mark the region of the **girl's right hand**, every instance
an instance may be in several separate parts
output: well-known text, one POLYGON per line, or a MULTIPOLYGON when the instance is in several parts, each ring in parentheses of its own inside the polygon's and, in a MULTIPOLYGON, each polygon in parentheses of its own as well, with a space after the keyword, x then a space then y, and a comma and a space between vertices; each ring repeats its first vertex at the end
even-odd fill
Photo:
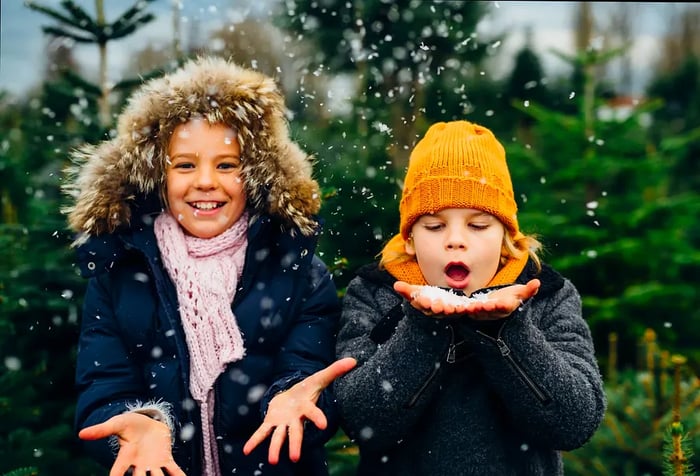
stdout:
POLYGON ((304 432, 304 425, 306 421, 310 421, 318 428, 324 430, 327 425, 327 418, 316 405, 321 392, 338 378, 353 369, 357 363, 356 359, 347 357, 335 361, 324 369, 320 370, 297 383, 287 390, 279 393, 271 400, 263 422, 253 435, 249 439, 244 446, 243 452, 246 456, 270 436, 270 445, 268 451, 268 462, 273 465, 279 463, 279 454, 284 443, 288 438, 289 454, 290 460, 296 462, 301 458, 301 450, 304 432))
POLYGON ((186 476, 173 459, 171 449, 171 434, 167 425, 142 414, 134 412, 127 412, 116 416, 102 423, 82 429, 77 436, 84 440, 95 440, 105 438, 113 435, 117 437, 120 447, 116 460, 111 469, 109 476, 123 476, 132 467, 134 476, 166 476, 186 476))

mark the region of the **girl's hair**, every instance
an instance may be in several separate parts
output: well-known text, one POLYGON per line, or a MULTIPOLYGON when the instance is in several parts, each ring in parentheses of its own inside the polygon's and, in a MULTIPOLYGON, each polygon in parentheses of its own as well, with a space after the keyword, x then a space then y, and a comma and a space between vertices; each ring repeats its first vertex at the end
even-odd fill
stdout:
POLYGON ((535 235, 522 235, 520 239, 516 242, 509 233, 505 233, 502 245, 499 269, 512 257, 520 257, 523 253, 527 253, 530 259, 536 267, 538 274, 541 270, 541 261, 539 257, 539 253, 543 247, 542 243, 537 239, 535 235))
MULTIPOLYGON (((510 234, 506 232, 503 239, 501 250, 501 256, 499 266, 499 271, 512 257, 519 258, 526 252, 536 267, 538 274, 541 270, 541 261, 538 253, 542 250, 543 246, 538 240, 535 235, 522 235, 516 242, 510 234)), ((404 263, 415 259, 415 257, 408 254, 402 248, 400 251, 388 252, 385 249, 383 256, 381 252, 376 256, 381 259, 379 265, 380 269, 384 269, 387 263, 404 263)))

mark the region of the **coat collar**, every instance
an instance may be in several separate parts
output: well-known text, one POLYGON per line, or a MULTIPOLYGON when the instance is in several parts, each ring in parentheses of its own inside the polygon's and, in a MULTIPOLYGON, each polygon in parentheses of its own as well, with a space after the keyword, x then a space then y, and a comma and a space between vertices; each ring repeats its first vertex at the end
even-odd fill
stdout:
MULTIPOLYGON (((107 272, 114 267, 117 262, 125 258, 134 250, 138 250, 150 261, 157 262, 160 254, 153 227, 154 220, 160 211, 150 211, 139 216, 137 221, 133 222, 131 227, 123 229, 114 233, 90 237, 76 249, 78 265, 82 276, 88 278, 107 272)), ((314 235, 306 236, 285 228, 279 221, 268 215, 258 215, 251 218, 248 231, 248 247, 246 259, 246 263, 258 261, 263 254, 269 253, 269 247, 278 246, 283 249, 293 249, 306 250, 313 255, 320 230, 320 225, 314 235)), ((317 222, 322 223, 319 218, 317 222)))

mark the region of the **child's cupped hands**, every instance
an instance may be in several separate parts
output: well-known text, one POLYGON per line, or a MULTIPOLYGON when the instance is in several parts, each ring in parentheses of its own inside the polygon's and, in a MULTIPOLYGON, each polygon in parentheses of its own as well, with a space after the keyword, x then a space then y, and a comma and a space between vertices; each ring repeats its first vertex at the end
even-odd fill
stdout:
POLYGON ((413 307, 427 315, 438 318, 464 315, 477 320, 497 320, 507 317, 520 307, 524 301, 535 295, 539 291, 540 283, 539 279, 533 279, 524 284, 516 284, 499 288, 489 292, 476 294, 469 297, 457 294, 444 289, 432 286, 412 285, 402 281, 397 281, 394 285, 394 290, 408 300, 413 307))

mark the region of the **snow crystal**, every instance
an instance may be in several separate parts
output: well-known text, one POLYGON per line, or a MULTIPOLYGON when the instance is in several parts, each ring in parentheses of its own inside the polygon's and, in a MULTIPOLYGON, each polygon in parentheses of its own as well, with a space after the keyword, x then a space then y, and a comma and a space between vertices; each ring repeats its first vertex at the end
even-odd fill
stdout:
POLYGON ((22 363, 20 359, 16 357, 12 356, 6 356, 4 362, 5 366, 8 370, 13 371, 17 371, 21 369, 22 365, 22 363))
POLYGON ((372 438, 374 431, 371 427, 365 427, 360 431, 360 435, 361 439, 366 440, 372 438))
POLYGON ((260 384, 252 387, 248 390, 247 401, 251 404, 256 403, 261 400, 267 388, 265 385, 260 384))
POLYGON ((444 304, 459 305, 468 305, 475 302, 483 302, 488 300, 488 293, 478 293, 474 294, 470 297, 455 292, 451 290, 447 290, 439 287, 426 285, 427 286, 422 286, 418 292, 412 294, 412 298, 425 297, 429 298, 432 301, 441 300, 444 304))
POLYGON ((186 441, 188 441, 192 439, 195 433, 195 428, 193 424, 189 423, 184 425, 183 426, 180 432, 180 439, 186 441))

